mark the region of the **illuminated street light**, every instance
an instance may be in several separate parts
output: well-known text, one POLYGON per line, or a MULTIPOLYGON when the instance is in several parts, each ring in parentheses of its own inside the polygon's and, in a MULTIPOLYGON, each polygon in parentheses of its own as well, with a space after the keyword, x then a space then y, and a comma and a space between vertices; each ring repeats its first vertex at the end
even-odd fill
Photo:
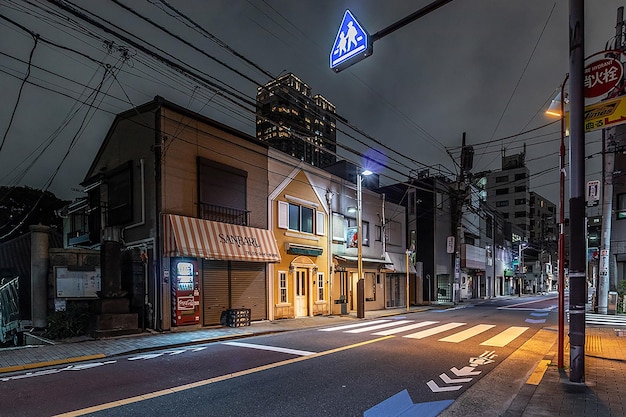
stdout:
POLYGON ((365 291, 363 271, 362 260, 362 244, 363 240, 362 231, 362 184, 363 176, 367 176, 372 174, 370 170, 365 170, 357 174, 357 252, 357 273, 358 277, 357 286, 357 318, 365 318, 365 291))
POLYGON ((558 310, 559 314, 558 321, 558 369, 564 369, 564 313, 565 307, 564 298, 565 282, 564 275, 565 253, 565 240, 564 231, 565 223, 564 194, 565 172, 565 138, 566 134, 565 119, 565 105, 568 100, 564 88, 570 74, 566 74, 565 78, 561 85, 560 91, 551 104, 546 114, 560 117, 560 131, 561 135, 560 148, 560 175, 559 226, 558 249, 558 310))

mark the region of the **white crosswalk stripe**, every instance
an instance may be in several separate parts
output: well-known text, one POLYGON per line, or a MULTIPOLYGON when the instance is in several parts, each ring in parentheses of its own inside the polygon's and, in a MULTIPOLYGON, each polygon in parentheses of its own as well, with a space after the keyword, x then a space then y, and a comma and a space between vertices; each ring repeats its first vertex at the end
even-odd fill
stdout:
POLYGON ((585 315, 585 320, 586 324, 597 325, 624 326, 626 326, 626 315, 608 315, 587 312, 585 315))
POLYGON ((380 329, 395 326, 399 324, 403 324, 412 322, 409 320, 399 320, 401 321, 383 323, 371 326, 360 328, 345 331, 348 333, 362 333, 380 329))
POLYGON ((459 323, 453 322, 445 324, 429 329, 425 330, 415 333, 403 336, 404 338, 420 339, 450 330, 462 326, 466 323, 459 323))
POLYGON ((503 347, 518 337, 526 331, 529 327, 524 327, 512 326, 507 329, 503 332, 480 344, 482 345, 487 346, 503 347))
POLYGON ((438 340, 447 342, 456 343, 466 340, 477 335, 496 326, 494 325, 484 324, 480 324, 468 329, 454 334, 444 338, 438 340))
POLYGON ((415 323, 409 325, 383 331, 379 332, 373 333, 375 335, 386 336, 404 332, 406 331, 415 330, 413 329, 429 326, 438 323, 438 321, 425 321, 423 322, 415 323))
MULTIPOLYGON (((348 333, 352 334, 369 333, 376 336, 389 336, 404 333, 409 333, 402 336, 403 338, 420 340, 456 329, 460 330, 437 340, 449 343, 459 343, 469 339, 474 338, 497 327, 493 324, 478 324, 465 329, 459 329, 467 323, 453 322, 440 324, 440 321, 429 321, 415 322, 411 320, 394 320, 382 319, 371 321, 320 329, 318 331, 348 333), (417 332, 411 332, 417 329, 423 329, 417 332)), ((510 326, 494 336, 479 344, 485 346, 504 347, 523 334, 530 327, 514 326, 510 326)))

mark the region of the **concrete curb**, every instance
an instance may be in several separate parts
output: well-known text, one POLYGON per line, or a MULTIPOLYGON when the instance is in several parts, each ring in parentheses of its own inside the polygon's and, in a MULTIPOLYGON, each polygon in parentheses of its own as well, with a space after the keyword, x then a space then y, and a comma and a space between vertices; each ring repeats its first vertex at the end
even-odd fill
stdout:
POLYGON ((0 368, 0 374, 5 373, 26 370, 34 369, 51 366, 55 366, 63 364, 79 362, 91 360, 98 359, 106 358, 106 355, 102 353, 98 354, 75 357, 34 363, 21 365, 12 366, 10 367, 0 368))

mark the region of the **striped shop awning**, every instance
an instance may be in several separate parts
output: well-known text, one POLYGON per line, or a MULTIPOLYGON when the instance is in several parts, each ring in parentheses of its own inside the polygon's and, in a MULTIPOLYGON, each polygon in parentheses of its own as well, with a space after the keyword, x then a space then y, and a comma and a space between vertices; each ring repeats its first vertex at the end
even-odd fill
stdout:
POLYGON ((165 214, 164 219, 164 256, 185 256, 216 260, 227 260, 257 262, 280 262, 281 258, 273 231, 262 229, 236 225, 171 214, 165 214))

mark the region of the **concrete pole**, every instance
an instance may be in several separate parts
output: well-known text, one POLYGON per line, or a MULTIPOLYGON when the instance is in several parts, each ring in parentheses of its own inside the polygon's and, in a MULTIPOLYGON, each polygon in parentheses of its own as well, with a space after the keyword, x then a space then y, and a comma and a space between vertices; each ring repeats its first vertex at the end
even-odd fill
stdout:
POLYGON ((49 238, 50 226, 38 225, 30 225, 31 239, 31 315, 33 328, 42 329, 47 327, 47 297, 49 262, 49 238))
POLYGON ((357 287, 357 318, 365 318, 365 304, 364 281, 362 261, 362 243, 363 239, 362 232, 362 178, 361 174, 357 174, 357 227, 357 272, 358 276, 357 287))
MULTIPOLYGON (((608 294, 612 276, 610 273, 610 251, 612 220, 613 182, 614 161, 615 155, 611 146, 608 146, 610 141, 613 139, 613 135, 608 134, 606 129, 602 131, 603 154, 603 193, 602 226, 601 237, 602 241, 599 262, 599 275, 597 299, 598 313, 603 314, 607 314, 608 310, 608 294)), ((617 17, 615 43, 614 49, 624 51, 622 34, 624 22, 623 17, 624 7, 619 7, 617 11, 617 17)), ((615 133, 614 129, 610 130, 615 133)))
POLYGON ((602 214, 601 247, 599 261, 599 273, 597 299, 598 314, 607 314, 609 285, 610 276, 609 271, 609 262, 611 238, 612 212, 613 186, 613 178, 614 156, 614 152, 607 152, 607 141, 612 140, 612 135, 607 135, 605 130, 602 131, 603 147, 602 153, 604 162, 603 171, 603 199, 602 214))
POLYGON ((586 270, 586 232, 584 227, 585 221, 585 190, 584 91, 584 0, 569 0, 569 56, 570 90, 570 143, 571 149, 570 156, 571 160, 570 201, 570 229, 571 233, 570 248, 570 300, 569 304, 570 330, 570 382, 584 383, 585 341, 585 306, 587 297, 586 270))

